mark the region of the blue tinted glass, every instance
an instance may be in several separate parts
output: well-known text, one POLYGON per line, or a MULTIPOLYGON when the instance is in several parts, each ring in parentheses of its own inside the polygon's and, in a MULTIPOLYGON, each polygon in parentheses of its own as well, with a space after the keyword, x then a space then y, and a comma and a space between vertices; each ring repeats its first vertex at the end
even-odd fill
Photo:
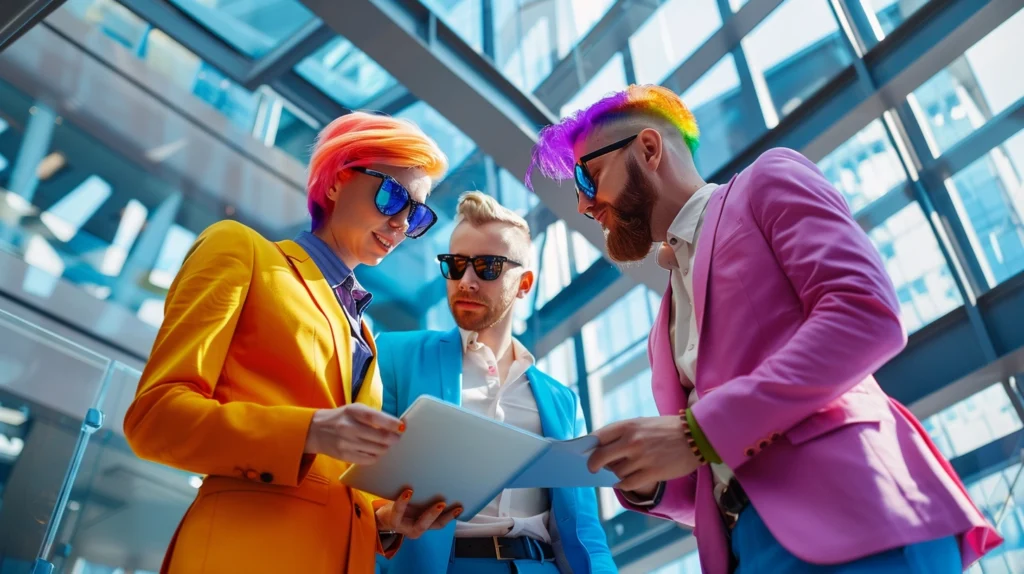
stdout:
POLYGON ((431 211, 423 205, 416 205, 410 212, 408 220, 409 228, 406 235, 417 236, 425 231, 432 224, 434 217, 431 211))
POLYGON ((375 199, 377 207, 383 215, 390 216, 395 215, 405 207, 408 201, 408 196, 404 189, 392 179, 384 179, 378 191, 375 199))
POLYGON ((235 48, 251 57, 260 57, 277 47, 287 38, 298 32, 300 28, 313 19, 313 15, 297 0, 271 0, 254 3, 236 2, 232 0, 170 0, 174 5, 191 16, 235 48))
POLYGON ((592 200, 596 194, 592 181, 585 173, 581 165, 577 164, 575 167, 575 177, 576 183, 580 190, 584 192, 592 200))

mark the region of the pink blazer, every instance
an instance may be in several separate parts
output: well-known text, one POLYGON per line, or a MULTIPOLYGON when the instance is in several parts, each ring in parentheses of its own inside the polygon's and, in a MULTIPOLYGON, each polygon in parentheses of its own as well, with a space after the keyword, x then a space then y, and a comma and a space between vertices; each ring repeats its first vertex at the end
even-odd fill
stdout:
MULTIPOLYGON (((905 347, 906 338, 894 289, 875 248, 854 220, 844 200, 811 162, 790 149, 770 150, 714 193, 708 204, 694 264, 694 304, 700 340, 693 415, 725 463, 730 466, 770 531, 787 550, 805 561, 822 564, 844 563, 894 547, 959 534, 964 568, 1003 541, 968 497, 962 484, 911 412, 883 392, 871 374, 905 347)), ((694 474, 669 482, 661 502, 649 513, 694 527, 704 573, 726 574, 729 549, 713 496, 711 471, 705 465, 694 474)), ((660 413, 673 416, 686 406, 687 392, 677 375, 668 327, 672 291, 668 287, 649 339, 653 394, 660 413)))

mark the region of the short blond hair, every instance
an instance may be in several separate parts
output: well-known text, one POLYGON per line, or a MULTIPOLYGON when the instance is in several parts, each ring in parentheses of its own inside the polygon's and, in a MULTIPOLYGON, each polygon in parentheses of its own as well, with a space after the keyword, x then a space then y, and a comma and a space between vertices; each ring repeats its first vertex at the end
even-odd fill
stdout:
POLYGON ((474 227, 480 227, 490 223, 502 223, 510 226, 522 232, 524 238, 522 250, 516 249, 516 256, 520 258, 519 262, 528 267, 532 252, 532 237, 529 225, 523 217, 499 203, 495 198, 479 191, 470 191, 462 194, 459 199, 455 220, 456 226, 466 222, 474 227))

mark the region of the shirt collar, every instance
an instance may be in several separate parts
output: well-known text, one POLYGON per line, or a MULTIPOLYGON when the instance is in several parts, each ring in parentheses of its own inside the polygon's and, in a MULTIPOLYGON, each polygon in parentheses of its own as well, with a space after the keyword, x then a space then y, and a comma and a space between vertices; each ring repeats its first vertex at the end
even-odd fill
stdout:
MULTIPOLYGON (((475 331, 466 330, 460 327, 459 330, 461 336, 463 347, 463 352, 475 350, 484 345, 478 341, 479 334, 475 331)), ((512 343, 515 358, 515 362, 526 361, 528 365, 534 365, 536 361, 534 356, 513 336, 512 343)))
POLYGON ((691 245, 695 244, 697 230, 707 203, 718 184, 708 183, 698 189, 690 199, 686 202, 669 227, 668 232, 669 239, 675 238, 691 245))
POLYGON ((363 288, 352 271, 330 247, 327 243, 314 234, 308 231, 301 231, 295 240, 311 257, 327 281, 332 290, 336 290, 339 286, 347 291, 351 295, 356 307, 356 312, 361 315, 372 300, 372 294, 363 288))

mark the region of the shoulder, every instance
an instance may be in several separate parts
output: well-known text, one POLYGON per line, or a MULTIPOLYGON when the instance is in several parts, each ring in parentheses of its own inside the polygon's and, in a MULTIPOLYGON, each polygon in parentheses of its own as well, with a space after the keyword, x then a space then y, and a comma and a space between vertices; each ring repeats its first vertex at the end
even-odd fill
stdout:
POLYGON ((786 205, 828 204, 831 209, 846 210, 845 200, 814 163, 796 151, 786 148, 774 148, 762 154, 740 176, 745 178, 748 198, 755 215, 763 215, 770 212, 774 213, 786 205))
POLYGON ((382 332, 375 337, 378 346, 384 345, 393 346, 418 346, 426 344, 433 341, 439 340, 444 333, 443 332, 426 330, 419 330, 415 331, 398 331, 382 332))
POLYGON ((822 177, 821 173, 815 164, 797 151, 787 148, 773 148, 763 153, 744 171, 750 179, 756 182, 773 181, 781 181, 811 176, 822 177))

